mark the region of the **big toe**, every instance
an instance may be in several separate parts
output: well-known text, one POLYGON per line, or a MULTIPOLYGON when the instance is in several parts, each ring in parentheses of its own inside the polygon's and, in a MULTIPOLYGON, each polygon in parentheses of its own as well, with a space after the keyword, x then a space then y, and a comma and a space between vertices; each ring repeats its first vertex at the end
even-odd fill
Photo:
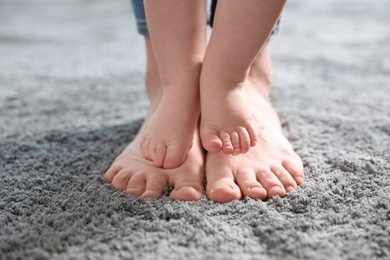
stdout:
POLYGON ((193 187, 189 185, 187 186, 175 188, 174 191, 173 189, 170 195, 172 199, 178 200, 189 201, 196 201, 201 199, 203 193, 203 189, 202 189, 198 187, 193 187))
POLYGON ((207 194, 208 198, 215 202, 222 203, 226 203, 234 200, 238 200, 242 198, 242 195, 239 187, 231 180, 220 180, 207 186, 207 194))
POLYGON ((178 144, 180 145, 172 145, 167 148, 167 150, 164 161, 163 166, 164 169, 173 169, 178 167, 183 163, 190 148, 189 146, 189 148, 184 145, 178 144))
POLYGON ((222 141, 219 136, 219 132, 218 131, 214 129, 209 127, 206 127, 201 130, 201 137, 203 148, 210 152, 218 152, 222 149, 223 145, 222 141))
POLYGON ((190 167, 186 169, 175 176, 173 181, 174 187, 170 195, 172 199, 188 201, 193 201, 200 200, 203 194, 204 190, 203 182, 204 176, 204 170, 202 166, 198 169, 190 167))
POLYGON ((167 150, 165 145, 161 143, 155 145, 155 149, 151 152, 149 153, 152 155, 151 158, 153 162, 153 165, 157 167, 162 167, 163 165, 164 160, 166 155, 166 152, 167 150))

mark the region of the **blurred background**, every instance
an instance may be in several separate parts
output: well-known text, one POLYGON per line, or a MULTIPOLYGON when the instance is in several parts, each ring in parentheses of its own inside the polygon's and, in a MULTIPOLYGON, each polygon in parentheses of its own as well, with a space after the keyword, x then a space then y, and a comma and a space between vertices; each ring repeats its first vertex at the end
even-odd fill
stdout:
MULTIPOLYGON (((148 104, 143 89, 144 53, 143 38, 137 34, 130 2, 125 0, 25 0, 0 0, 0 122, 0 138, 14 138, 33 134, 43 130, 35 125, 46 125, 46 130, 87 129, 124 123, 143 116, 148 104)), ((272 38, 272 52, 275 70, 275 94, 282 100, 293 99, 305 106, 307 102, 325 97, 329 91, 336 92, 344 88, 343 97, 335 102, 356 102, 350 99, 362 99, 361 90, 375 90, 377 86, 389 85, 390 59, 390 0, 370 0, 291 0, 287 4, 280 33, 272 38), (310 99, 296 99, 297 95, 306 96, 310 99)), ((381 103, 381 99, 371 95, 370 103, 381 103)))
POLYGON ((149 105, 143 86, 144 58, 143 38, 137 33, 131 6, 128 0, 0 0, 0 259, 82 259, 161 258, 171 259, 173 253, 182 253, 182 259, 242 259, 255 257, 269 259, 389 259, 390 127, 390 0, 292 0, 287 3, 280 33, 271 38, 271 48, 274 70, 273 99, 284 125, 284 131, 304 163, 307 180, 300 188, 283 199, 274 198, 266 202, 243 200, 224 205, 213 204, 206 199, 194 204, 171 201, 165 196, 152 202, 122 196, 107 186, 101 178, 103 173, 137 131, 140 121, 134 121, 144 116, 149 105))

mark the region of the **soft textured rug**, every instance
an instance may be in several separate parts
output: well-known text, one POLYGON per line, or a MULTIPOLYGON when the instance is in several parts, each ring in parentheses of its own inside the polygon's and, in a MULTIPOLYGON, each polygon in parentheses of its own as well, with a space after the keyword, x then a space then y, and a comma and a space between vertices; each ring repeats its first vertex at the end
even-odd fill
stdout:
POLYGON ((0 259, 390 259, 390 60, 389 1, 345 0, 291 1, 285 12, 282 32, 272 40, 275 75, 273 98, 283 120, 286 133, 304 162, 307 182, 284 199, 274 198, 265 202, 248 199, 216 205, 205 196, 198 202, 172 201, 166 193, 160 199, 147 201, 126 196, 113 190, 102 180, 102 174, 116 156, 136 134, 148 105, 143 88, 143 42, 136 32, 130 5, 125 1, 11 1, 1 0, 0 5, 0 259))

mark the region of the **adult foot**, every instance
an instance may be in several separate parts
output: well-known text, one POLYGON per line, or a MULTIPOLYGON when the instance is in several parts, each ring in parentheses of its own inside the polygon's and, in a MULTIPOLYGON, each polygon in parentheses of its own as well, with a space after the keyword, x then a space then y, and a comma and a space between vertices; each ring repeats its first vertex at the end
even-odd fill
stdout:
POLYGON ((290 144, 283 133, 277 115, 269 102, 260 95, 258 93, 256 99, 253 95, 249 102, 253 107, 253 111, 264 120, 265 127, 259 131, 256 147, 251 148, 248 153, 233 157, 222 153, 216 153, 208 152, 206 162, 207 194, 211 200, 222 203, 241 198, 245 196, 255 199, 264 199, 274 196, 284 197, 286 193, 295 189, 303 182, 304 178, 302 162, 300 158, 293 150, 290 144))
POLYGON ((139 143, 141 138, 145 133, 152 114, 145 119, 144 123, 136 137, 115 160, 104 175, 105 180, 110 183, 115 189, 137 197, 148 198, 155 198, 161 195, 162 191, 171 183, 174 187, 170 195, 171 198, 185 201, 194 200, 200 200, 204 190, 203 186, 204 170, 204 153, 197 133, 193 134, 193 141, 194 145, 190 148, 184 161, 180 166, 174 169, 164 169, 154 166, 152 162, 144 158, 139 143))
POLYGON ((195 82, 195 86, 190 89, 185 86, 175 87, 164 87, 161 100, 156 111, 146 123, 139 140, 142 154, 145 158, 153 162, 153 166, 160 167, 167 169, 172 169, 181 165, 185 160, 187 154, 191 149, 199 115, 199 98, 197 82, 195 82))
POLYGON ((248 81, 245 88, 247 98, 241 101, 249 106, 253 115, 261 120, 262 126, 257 135, 257 144, 246 153, 238 156, 230 156, 220 152, 216 153, 208 152, 206 160, 207 195, 212 201, 223 203, 242 198, 244 195, 254 199, 265 199, 274 196, 284 197, 286 193, 295 189, 304 181, 303 165, 301 159, 295 152, 283 133, 279 119, 267 96, 263 95, 268 91, 262 91, 269 88, 264 81, 252 77, 248 81))

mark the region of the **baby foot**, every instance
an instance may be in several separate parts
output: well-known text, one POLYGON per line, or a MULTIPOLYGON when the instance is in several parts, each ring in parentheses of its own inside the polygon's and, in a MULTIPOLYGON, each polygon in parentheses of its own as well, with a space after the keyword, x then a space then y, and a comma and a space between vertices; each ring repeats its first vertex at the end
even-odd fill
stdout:
POLYGON ((166 169, 172 169, 181 165, 184 161, 188 152, 191 148, 198 117, 199 117, 199 99, 198 94, 191 93, 194 91, 186 92, 186 89, 173 89, 165 88, 160 102, 155 112, 146 125, 140 141, 140 148, 144 157, 153 162, 153 166, 158 167, 162 167, 166 169))
POLYGON ((249 99, 245 102, 250 104, 253 112, 258 117, 267 121, 264 128, 258 131, 256 147, 251 148, 249 152, 235 157, 229 156, 222 153, 208 153, 206 160, 207 195, 212 201, 223 203, 242 198, 244 195, 254 199, 265 199, 274 196, 284 197, 288 191, 289 192, 297 188, 304 180, 303 166, 300 157, 296 154, 288 141, 284 135, 281 128, 279 118, 269 102, 259 94, 254 86, 249 99))
POLYGON ((110 183, 115 189, 137 197, 148 198, 155 198, 161 195, 163 189, 172 184, 174 188, 170 193, 170 197, 174 199, 188 201, 199 200, 203 194, 204 190, 203 186, 204 172, 204 153, 197 133, 192 135, 194 144, 187 154, 183 163, 177 168, 168 170, 160 168, 154 166, 152 162, 144 158, 138 144, 140 139, 145 133, 149 120, 146 120, 138 135, 115 160, 104 175, 105 180, 110 183))
POLYGON ((255 146, 257 141, 257 131, 262 127, 256 117, 252 112, 252 108, 247 101, 248 99, 244 84, 238 84, 221 80, 215 78, 202 76, 201 87, 201 107, 202 111, 200 131, 203 147, 210 152, 217 152, 221 151, 228 155, 236 155, 248 152, 251 146, 255 146))

